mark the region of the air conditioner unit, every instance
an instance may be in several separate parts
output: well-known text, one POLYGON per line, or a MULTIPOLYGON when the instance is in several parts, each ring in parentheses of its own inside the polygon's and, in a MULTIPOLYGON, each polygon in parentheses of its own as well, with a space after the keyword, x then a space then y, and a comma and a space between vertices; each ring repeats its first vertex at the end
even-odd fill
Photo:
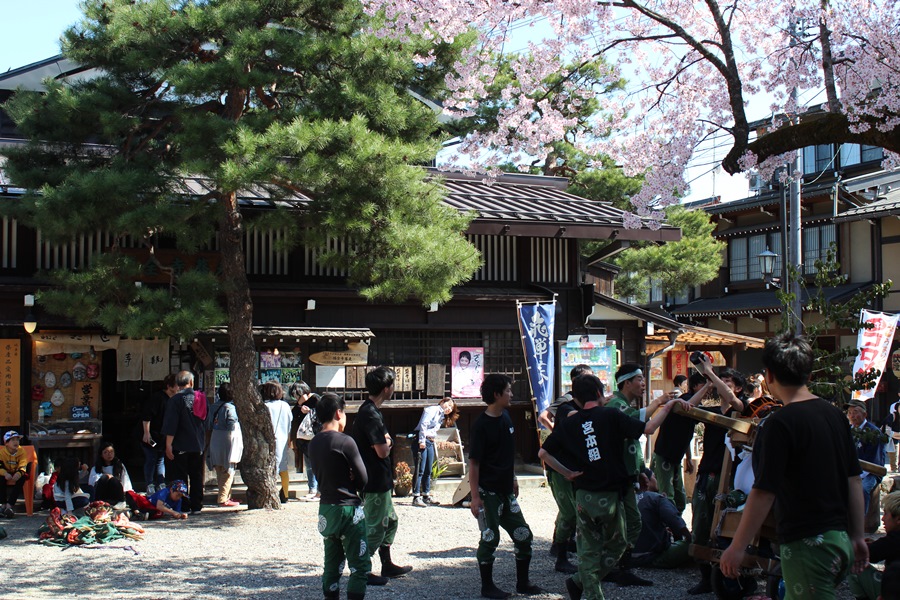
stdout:
POLYGON ((763 189, 766 185, 766 183, 762 176, 758 173, 752 172, 749 176, 749 189, 752 191, 759 191, 763 189))

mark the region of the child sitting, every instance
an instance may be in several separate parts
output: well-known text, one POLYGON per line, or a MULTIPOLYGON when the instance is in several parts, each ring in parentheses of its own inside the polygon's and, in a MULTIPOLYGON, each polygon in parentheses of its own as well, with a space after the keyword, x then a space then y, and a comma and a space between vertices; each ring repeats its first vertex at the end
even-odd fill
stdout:
POLYGON ((182 480, 176 480, 169 487, 160 489, 150 496, 139 494, 131 490, 126 492, 126 500, 134 512, 134 519, 139 520, 144 518, 153 519, 158 519, 167 514, 177 519, 188 519, 188 514, 182 511, 182 499, 190 499, 186 483, 182 480))
POLYGON ((27 469, 28 463, 25 451, 19 447, 21 436, 17 431, 8 431, 4 436, 4 445, 0 449, 0 475, 3 479, 0 483, 0 516, 7 518, 13 518, 15 505, 23 491, 25 481, 28 477, 27 469))
POLYGON ((79 459, 73 457, 65 457, 62 462, 57 480, 53 488, 54 500, 63 513, 70 513, 75 510, 83 508, 89 504, 92 491, 89 485, 81 485, 80 480, 82 470, 79 459))
MULTIPOLYGON (((885 562, 885 568, 900 559, 900 492, 892 492, 884 497, 882 503, 883 513, 882 520, 886 535, 874 541, 867 540, 870 563, 885 562)), ((858 575, 849 575, 850 590, 854 597, 859 599, 876 600, 881 594, 882 581, 881 574, 870 564, 858 575)))

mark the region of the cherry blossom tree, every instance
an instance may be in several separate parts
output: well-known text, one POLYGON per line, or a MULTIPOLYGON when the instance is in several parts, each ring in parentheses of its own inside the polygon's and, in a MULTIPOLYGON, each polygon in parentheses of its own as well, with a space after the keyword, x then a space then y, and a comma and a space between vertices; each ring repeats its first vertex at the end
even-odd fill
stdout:
POLYGON ((468 0, 363 0, 371 13, 383 12, 388 22, 377 34, 402 38, 413 33, 448 41, 475 29, 481 37, 447 80, 453 95, 444 103, 447 111, 459 117, 475 115, 496 77, 490 57, 506 52, 516 76, 507 79, 496 124, 468 135, 456 150, 468 161, 483 166, 520 158, 526 162, 546 157, 549 142, 561 139, 572 125, 572 107, 591 99, 610 120, 597 120, 595 135, 582 140, 592 154, 605 153, 625 167, 627 174, 645 174, 645 185, 632 199, 638 216, 661 219, 661 207, 688 192, 684 169, 700 147, 714 136, 727 135, 730 147, 720 164, 731 175, 755 167, 766 173, 789 159, 791 153, 812 144, 859 143, 885 148, 891 167, 900 151, 897 127, 900 114, 898 31, 900 0, 795 0, 791 2, 692 0, 590 0, 468 0), (566 74, 570 65, 585 64, 602 57, 610 68, 601 74, 611 82, 624 78, 629 82, 622 91, 597 95, 566 74), (747 113, 748 102, 763 94, 773 99, 766 129, 753 127, 747 113), (534 32, 525 52, 512 52, 525 24, 534 32), (562 74, 553 78, 555 89, 546 88, 551 74, 562 74))

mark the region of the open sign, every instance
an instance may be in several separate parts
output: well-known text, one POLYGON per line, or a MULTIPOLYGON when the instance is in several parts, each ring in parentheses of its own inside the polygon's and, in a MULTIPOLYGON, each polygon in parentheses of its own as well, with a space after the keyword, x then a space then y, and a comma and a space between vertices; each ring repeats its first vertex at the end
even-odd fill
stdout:
POLYGON ((74 420, 83 420, 91 418, 91 406, 72 406, 71 409, 71 418, 74 420))

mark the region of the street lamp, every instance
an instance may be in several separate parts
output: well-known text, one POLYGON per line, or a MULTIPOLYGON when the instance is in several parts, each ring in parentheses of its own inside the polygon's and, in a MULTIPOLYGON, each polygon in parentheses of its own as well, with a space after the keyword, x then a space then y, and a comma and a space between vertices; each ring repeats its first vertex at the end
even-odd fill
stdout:
POLYGON ((36 319, 32 311, 34 304, 34 295, 29 294, 24 296, 24 305, 28 310, 23 325, 26 332, 30 334, 34 333, 37 327, 36 319))
POLYGON ((765 251, 761 252, 758 256, 760 270, 764 281, 768 284, 772 284, 779 288, 778 279, 773 277, 776 261, 779 256, 775 253, 770 251, 767 246, 765 251))

